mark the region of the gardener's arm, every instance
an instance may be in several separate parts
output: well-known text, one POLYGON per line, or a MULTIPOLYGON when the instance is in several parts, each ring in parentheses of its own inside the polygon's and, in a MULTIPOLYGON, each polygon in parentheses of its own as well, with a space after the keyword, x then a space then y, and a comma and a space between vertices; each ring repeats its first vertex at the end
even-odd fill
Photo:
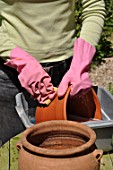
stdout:
POLYGON ((80 34, 80 38, 79 38, 75 41, 74 46, 73 58, 71 63, 70 68, 63 78, 59 86, 58 91, 58 95, 59 97, 63 97, 66 92, 69 85, 71 85, 71 90, 70 95, 73 96, 81 91, 85 90, 83 89, 89 90, 92 86, 92 84, 88 74, 90 67, 90 65, 95 54, 96 50, 95 46, 98 44, 101 34, 104 23, 105 13, 105 5, 103 0, 82 0, 83 7, 82 18, 83 21, 81 30, 80 34))
POLYGON ((84 39, 85 40, 91 44, 94 45, 94 46, 98 44, 101 34, 104 23, 104 19, 106 14, 105 11, 105 5, 104 0, 82 0, 83 7, 82 18, 83 21, 81 30, 80 34, 80 38, 84 39))

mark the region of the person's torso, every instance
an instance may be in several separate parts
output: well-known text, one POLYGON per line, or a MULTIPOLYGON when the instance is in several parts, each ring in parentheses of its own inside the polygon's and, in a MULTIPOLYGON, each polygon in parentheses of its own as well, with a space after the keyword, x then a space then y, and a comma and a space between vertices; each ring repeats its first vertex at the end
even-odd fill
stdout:
POLYGON ((18 45, 19 46, 30 53, 35 57, 41 62, 50 61, 55 61, 64 59, 70 57, 69 55, 72 55, 72 51, 74 38, 75 34, 74 9, 74 0, 4 0, 5 3, 6 1, 6 6, 1 10, 1 14, 3 17, 2 25, 0 29, 0 36, 2 40, 0 44, 0 49, 1 53, 5 53, 3 54, 4 56, 6 51, 14 46, 18 45))

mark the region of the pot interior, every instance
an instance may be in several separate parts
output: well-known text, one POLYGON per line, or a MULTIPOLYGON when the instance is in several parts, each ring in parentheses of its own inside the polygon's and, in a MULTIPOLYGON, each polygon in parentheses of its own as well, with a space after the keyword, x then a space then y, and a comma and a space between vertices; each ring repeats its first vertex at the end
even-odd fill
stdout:
POLYGON ((80 133, 76 132, 66 131, 62 130, 58 131, 55 130, 55 131, 40 133, 39 135, 35 130, 35 132, 28 135, 27 137, 27 141, 33 145, 39 147, 49 149, 53 149, 57 150, 73 148, 78 147, 86 143, 87 141, 88 143, 89 138, 86 136, 80 133))

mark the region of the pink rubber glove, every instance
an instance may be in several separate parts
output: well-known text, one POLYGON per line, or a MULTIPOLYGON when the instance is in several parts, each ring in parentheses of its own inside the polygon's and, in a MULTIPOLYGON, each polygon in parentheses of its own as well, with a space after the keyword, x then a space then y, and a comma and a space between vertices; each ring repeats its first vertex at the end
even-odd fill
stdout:
POLYGON ((51 80, 50 76, 46 73, 42 67, 38 62, 36 59, 26 52, 20 48, 18 46, 11 51, 10 58, 10 60, 9 60, 4 64, 16 69, 17 70, 19 74, 18 78, 23 88, 24 87, 33 97, 33 98, 37 99, 40 104, 49 104, 49 100, 50 102, 54 97, 56 93, 54 90, 54 88, 51 82, 51 80))
POLYGON ((88 89, 93 86, 92 85, 92 84, 89 77, 88 72, 90 68, 90 65, 91 63, 96 50, 95 47, 94 47, 87 42, 80 38, 79 38, 75 41, 74 48, 74 53, 73 58, 71 63, 70 68, 64 76, 58 88, 58 95, 59 97, 63 97, 65 94, 69 85, 71 85, 71 90, 70 95, 73 96, 79 92, 80 90, 84 89, 88 89))

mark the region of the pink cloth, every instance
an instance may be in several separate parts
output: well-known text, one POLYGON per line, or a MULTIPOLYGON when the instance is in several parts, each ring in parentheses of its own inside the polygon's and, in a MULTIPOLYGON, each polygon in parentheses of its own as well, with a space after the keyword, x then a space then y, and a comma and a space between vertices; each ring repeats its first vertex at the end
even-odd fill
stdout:
POLYGON ((10 60, 5 63, 5 65, 7 65, 11 67, 16 69, 19 73, 19 74, 18 78, 23 88, 24 87, 33 97, 33 98, 37 99, 39 103, 44 104, 45 104, 48 99, 52 100, 54 97, 56 93, 54 90, 54 88, 51 82, 51 78, 50 77, 44 70, 37 60, 28 53, 21 49, 22 48, 16 47, 11 51, 10 60))
POLYGON ((90 68, 90 65, 91 63, 96 50, 95 47, 94 47, 87 42, 80 38, 79 38, 75 41, 74 48, 74 53, 73 58, 71 63, 70 68, 64 76, 58 88, 58 95, 59 97, 63 97, 65 94, 69 85, 71 85, 71 90, 70 95, 72 96, 76 94, 81 90, 83 89, 87 89, 91 87, 92 85, 91 81, 89 77, 88 72, 90 68))

